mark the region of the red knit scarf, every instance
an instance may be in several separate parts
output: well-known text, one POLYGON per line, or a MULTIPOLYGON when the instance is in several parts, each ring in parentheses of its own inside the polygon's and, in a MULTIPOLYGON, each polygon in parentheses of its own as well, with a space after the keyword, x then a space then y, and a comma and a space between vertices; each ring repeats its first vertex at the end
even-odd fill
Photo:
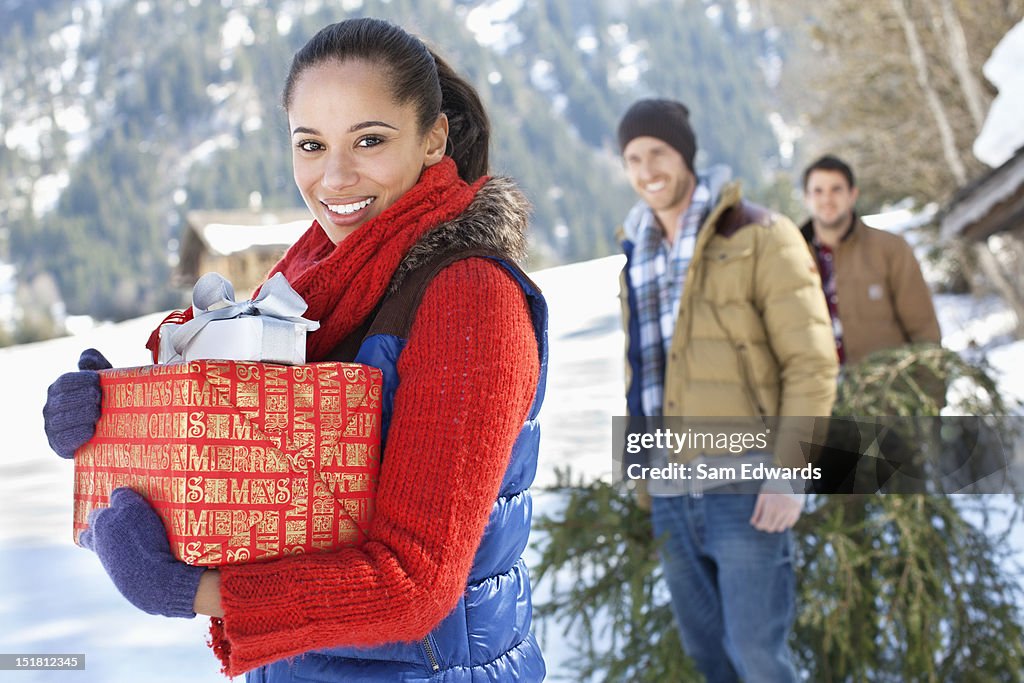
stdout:
POLYGON ((418 182, 382 214, 362 225, 335 246, 316 221, 288 251, 267 277, 280 271, 309 305, 304 317, 321 322, 321 327, 307 337, 307 358, 313 361, 324 358, 365 320, 380 300, 401 260, 415 243, 431 229, 463 213, 486 178, 481 178, 471 186, 460 179, 454 161, 446 156, 442 161, 424 170, 418 182))
MULTIPOLYGON (((382 297, 397 267, 410 248, 427 232, 463 213, 487 178, 483 177, 470 185, 459 178, 456 165, 450 157, 444 157, 442 161, 424 170, 418 182, 381 214, 362 225, 335 246, 316 220, 274 267, 267 278, 280 271, 309 306, 303 317, 321 322, 320 328, 307 336, 307 358, 310 362, 323 359, 367 318, 382 297)), ((180 323, 192 317, 190 308, 181 317, 180 323)))

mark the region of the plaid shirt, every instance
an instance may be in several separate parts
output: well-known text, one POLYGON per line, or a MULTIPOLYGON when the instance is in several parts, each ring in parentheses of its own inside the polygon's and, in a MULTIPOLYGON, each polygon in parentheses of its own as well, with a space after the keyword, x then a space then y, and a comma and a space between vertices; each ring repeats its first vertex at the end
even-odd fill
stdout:
POLYGON ((845 349, 843 345, 843 331, 838 308, 838 296, 836 282, 836 276, 834 264, 834 251, 814 237, 811 242, 816 258, 823 289, 831 320, 837 353, 840 364, 845 364, 845 349))
POLYGON ((665 361, 673 336, 685 279, 694 251, 698 232, 710 208, 711 193, 705 182, 700 181, 695 189, 688 208, 680 218, 680 224, 674 242, 670 245, 666 243, 663 232, 649 207, 642 215, 637 229, 633 260, 630 269, 630 279, 635 292, 641 361, 642 407, 646 415, 657 416, 662 414, 665 361))

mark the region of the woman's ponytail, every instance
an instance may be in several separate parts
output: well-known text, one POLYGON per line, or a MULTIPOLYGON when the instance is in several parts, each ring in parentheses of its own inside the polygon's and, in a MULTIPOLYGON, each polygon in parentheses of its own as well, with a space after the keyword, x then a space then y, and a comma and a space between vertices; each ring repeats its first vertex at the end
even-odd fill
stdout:
POLYGON ((489 163, 490 123, 479 95, 473 86, 460 76, 441 58, 432 50, 442 94, 441 111, 447 115, 449 124, 449 144, 447 154, 453 157, 463 180, 471 182, 488 173, 489 163))

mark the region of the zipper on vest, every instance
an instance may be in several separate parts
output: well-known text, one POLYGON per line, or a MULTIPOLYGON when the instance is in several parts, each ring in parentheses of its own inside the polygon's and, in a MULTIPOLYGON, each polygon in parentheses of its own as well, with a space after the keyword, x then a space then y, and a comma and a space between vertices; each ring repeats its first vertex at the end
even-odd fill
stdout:
POLYGON ((429 635, 422 638, 422 643, 429 663, 433 671, 438 671, 440 667, 438 663, 429 640, 429 635))

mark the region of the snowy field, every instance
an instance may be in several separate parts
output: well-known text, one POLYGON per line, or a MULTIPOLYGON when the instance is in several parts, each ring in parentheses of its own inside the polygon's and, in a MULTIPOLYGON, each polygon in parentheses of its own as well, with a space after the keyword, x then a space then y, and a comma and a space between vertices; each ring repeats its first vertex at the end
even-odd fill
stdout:
MULTIPOLYGON (((43 432, 41 412, 47 385, 59 374, 72 369, 82 348, 99 347, 116 366, 146 364, 148 352, 141 345, 163 314, 86 331, 74 337, 0 350, 0 374, 6 387, 0 394, 0 413, 7 442, 0 465, 0 653, 86 653, 85 672, 0 672, 0 681, 77 681, 222 682, 215 659, 204 644, 207 620, 175 620, 145 615, 128 605, 112 587, 94 555, 71 544, 72 466, 49 451, 43 432)), ((622 257, 611 257, 534 273, 548 298, 551 310, 549 386, 542 414, 543 434, 538 486, 554 483, 554 468, 568 466, 589 478, 610 477, 611 416, 623 412, 621 383, 623 340, 619 327, 617 276, 622 257)), ((960 350, 970 347, 984 350, 999 374, 1004 388, 1024 400, 1024 343, 1006 344, 1012 321, 997 302, 945 296, 936 299, 948 347, 960 350)), ((552 642, 545 644, 550 673, 557 676, 570 653, 552 628, 552 642)), ((543 494, 537 496, 537 511, 544 511, 552 501, 543 494)), ((1024 538, 1018 532, 1016 545, 1024 551, 1024 538)))

